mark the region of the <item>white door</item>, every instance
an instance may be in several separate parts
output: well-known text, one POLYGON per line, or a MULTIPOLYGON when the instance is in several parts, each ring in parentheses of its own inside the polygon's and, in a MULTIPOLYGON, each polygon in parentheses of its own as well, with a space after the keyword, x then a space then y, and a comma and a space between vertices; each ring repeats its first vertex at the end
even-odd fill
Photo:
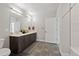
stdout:
POLYGON ((56 43, 57 42, 56 37, 57 32, 56 31, 56 18, 51 18, 49 19, 45 19, 45 42, 54 43, 56 43))

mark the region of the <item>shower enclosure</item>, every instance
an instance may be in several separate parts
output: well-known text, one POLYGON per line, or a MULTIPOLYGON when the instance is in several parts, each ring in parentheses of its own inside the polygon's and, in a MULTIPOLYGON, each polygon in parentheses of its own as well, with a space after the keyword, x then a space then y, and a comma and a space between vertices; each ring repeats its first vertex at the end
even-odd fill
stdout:
POLYGON ((59 38, 60 36, 59 41, 60 39, 59 47, 61 54, 61 55, 68 56, 72 55, 70 56, 75 55, 79 55, 79 26, 78 28, 79 24, 79 4, 75 3, 62 3, 64 4, 60 3, 58 8, 57 11, 57 15, 59 22, 59 26, 58 24, 59 28, 58 27, 59 31, 59 38))

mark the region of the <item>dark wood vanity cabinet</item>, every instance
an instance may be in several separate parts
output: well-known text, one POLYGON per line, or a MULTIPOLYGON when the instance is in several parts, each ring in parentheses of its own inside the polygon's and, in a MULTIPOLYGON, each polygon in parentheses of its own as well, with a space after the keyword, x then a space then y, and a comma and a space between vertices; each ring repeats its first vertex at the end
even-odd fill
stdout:
POLYGON ((25 50, 23 49, 25 49, 31 45, 32 43, 36 41, 36 38, 37 34, 35 33, 30 33, 32 34, 24 35, 19 37, 15 36, 10 36, 10 45, 11 53, 15 53, 16 54, 21 52, 25 50))

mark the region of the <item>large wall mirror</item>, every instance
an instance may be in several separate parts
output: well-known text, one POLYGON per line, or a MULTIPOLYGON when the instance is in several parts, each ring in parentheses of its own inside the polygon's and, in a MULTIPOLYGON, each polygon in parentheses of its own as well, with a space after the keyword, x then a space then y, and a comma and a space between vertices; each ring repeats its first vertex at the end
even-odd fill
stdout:
POLYGON ((22 14, 20 14, 12 9, 10 12, 10 33, 25 33, 29 31, 30 29, 31 31, 32 21, 32 17, 30 15, 26 16, 25 16, 22 14))

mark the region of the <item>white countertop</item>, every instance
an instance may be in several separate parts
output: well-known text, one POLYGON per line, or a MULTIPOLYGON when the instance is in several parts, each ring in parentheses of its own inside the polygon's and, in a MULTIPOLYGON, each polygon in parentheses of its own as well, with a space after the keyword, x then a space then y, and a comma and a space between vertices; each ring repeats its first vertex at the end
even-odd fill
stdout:
POLYGON ((28 35, 34 33, 36 33, 36 31, 31 31, 29 32, 24 34, 20 33, 16 33, 10 34, 10 36, 21 37, 19 36, 28 35))

